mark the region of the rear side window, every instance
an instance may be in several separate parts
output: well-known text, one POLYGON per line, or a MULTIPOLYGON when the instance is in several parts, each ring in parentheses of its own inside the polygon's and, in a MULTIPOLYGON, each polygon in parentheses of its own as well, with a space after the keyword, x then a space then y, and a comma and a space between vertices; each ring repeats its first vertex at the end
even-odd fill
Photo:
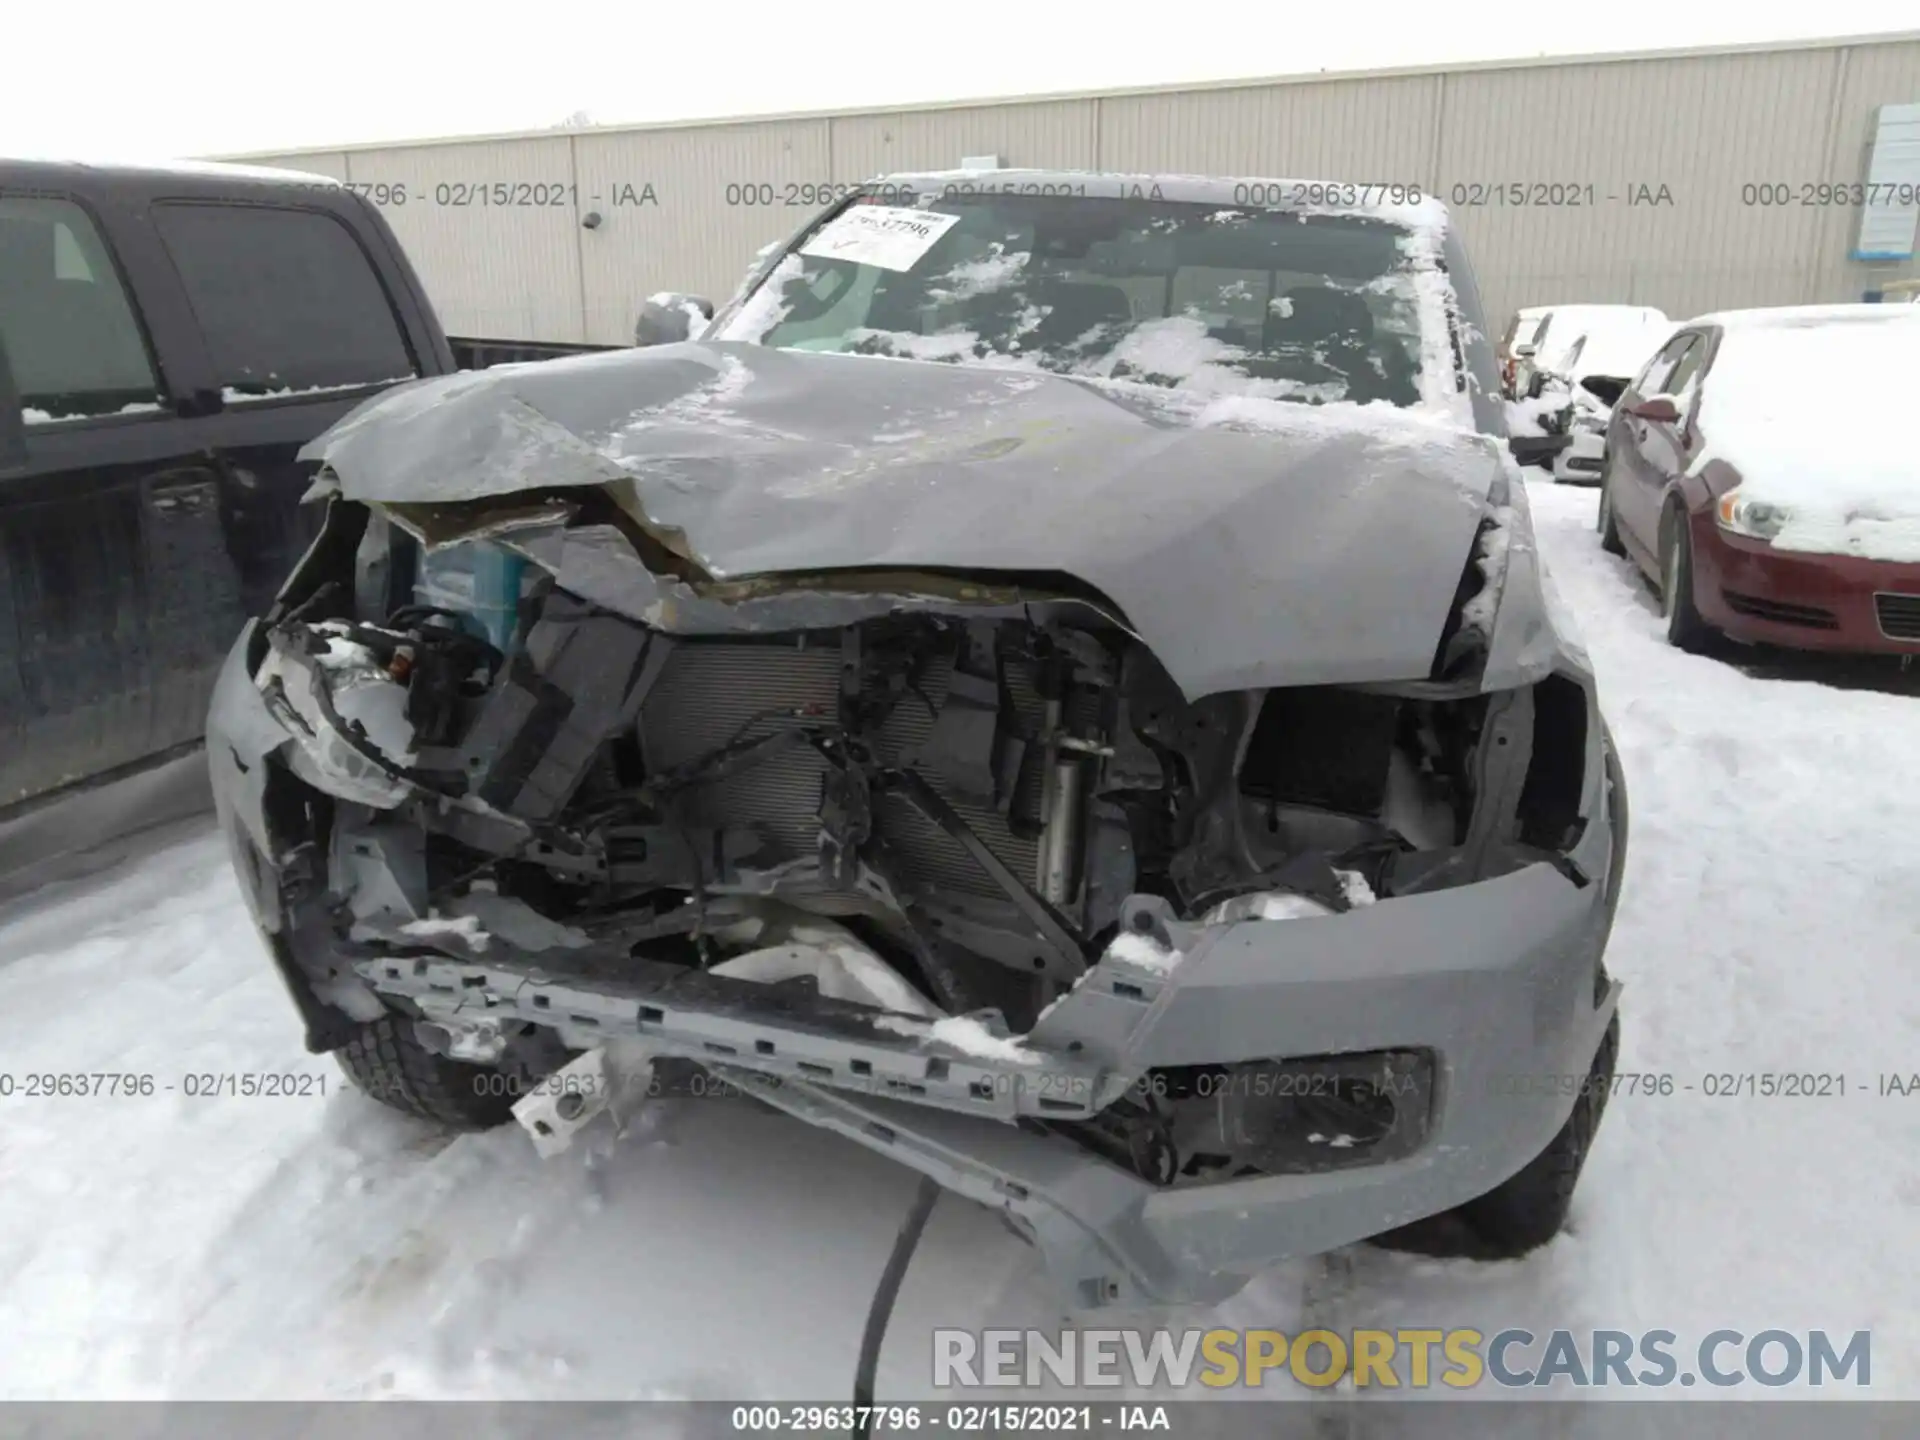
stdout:
POLYGON ((1636 391, 1644 397, 1667 393, 1668 377, 1673 373, 1676 363, 1692 343, 1692 335, 1681 335, 1670 341, 1650 362, 1635 385, 1636 391))
POLYGON ((154 206, 155 223, 182 279, 228 399, 376 383, 413 377, 417 370, 388 297, 371 262, 350 229, 331 215, 306 210, 173 202, 154 206))
POLYGON ((102 237, 81 207, 64 200, 0 196, 0 335, 29 423, 157 409, 160 386, 137 320, 102 237))
POLYGON ((1703 344, 1696 342, 1690 344, 1678 364, 1663 382, 1666 392, 1677 397, 1684 397, 1700 368, 1704 355, 1705 348, 1703 344))

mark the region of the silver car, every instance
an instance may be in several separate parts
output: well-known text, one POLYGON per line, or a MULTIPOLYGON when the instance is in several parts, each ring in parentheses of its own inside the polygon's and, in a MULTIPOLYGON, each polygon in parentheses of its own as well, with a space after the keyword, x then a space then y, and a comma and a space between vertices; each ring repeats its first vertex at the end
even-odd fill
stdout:
POLYGON ((892 176, 812 219, 713 314, 663 295, 644 326, 668 344, 411 383, 361 407, 310 447, 326 528, 273 605, 233 647, 210 716, 209 760, 238 875, 308 1036, 378 1100, 452 1127, 520 1121, 549 1149, 620 1096, 724 1084, 888 1156, 1001 1213, 1038 1248, 1071 1308, 1220 1299, 1278 1260, 1372 1237, 1449 1252, 1518 1255, 1557 1233, 1605 1103, 1617 1042, 1617 989, 1602 961, 1624 867, 1626 791, 1586 664, 1537 563, 1524 490, 1513 480, 1481 302, 1445 209, 1429 199, 1308 183, 1008 171, 892 176))

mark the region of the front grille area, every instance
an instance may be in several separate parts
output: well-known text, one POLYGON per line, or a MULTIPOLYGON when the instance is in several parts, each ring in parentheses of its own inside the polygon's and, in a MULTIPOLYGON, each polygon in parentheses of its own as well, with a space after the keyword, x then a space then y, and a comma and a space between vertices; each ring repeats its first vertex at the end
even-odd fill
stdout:
POLYGON ((1820 630, 1838 630, 1838 621, 1833 612, 1819 607, 1795 604, 1723 590, 1722 594, 1729 607, 1737 614, 1759 620, 1820 630))
MULTIPOLYGON (((761 735, 802 722, 776 717, 754 719, 763 710, 815 706, 827 717, 836 714, 843 654, 831 638, 801 646, 796 636, 773 642, 681 641, 650 693, 640 715, 641 740, 649 770, 691 761, 734 739, 761 735)), ((824 759, 809 749, 796 748, 688 793, 687 820, 699 826, 745 826, 760 832, 781 859, 816 853, 824 759)), ((895 851, 907 882, 996 897, 1005 894, 959 843, 899 796, 880 796, 874 826, 895 851)), ((1025 880, 1035 873, 1042 772, 1029 758, 1006 815, 969 801, 933 783, 1000 860, 1025 880)), ((881 758, 895 764, 916 751, 932 729, 933 715, 921 698, 910 692, 901 697, 875 738, 881 758)), ((1036 732, 1044 720, 1043 704, 1022 664, 1009 661, 1005 668, 1008 690, 1021 727, 1036 732)), ((929 662, 918 686, 935 708, 944 702, 953 663, 948 655, 929 662)))
POLYGON ((1877 620, 1883 635, 1890 639, 1920 641, 1920 595, 1911 595, 1880 592, 1874 596, 1877 620))

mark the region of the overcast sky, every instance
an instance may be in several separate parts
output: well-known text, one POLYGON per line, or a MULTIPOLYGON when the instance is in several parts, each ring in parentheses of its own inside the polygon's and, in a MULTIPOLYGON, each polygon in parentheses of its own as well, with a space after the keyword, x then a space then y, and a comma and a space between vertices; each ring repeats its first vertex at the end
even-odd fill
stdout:
POLYGON ((1915 0, 1830 0, 1804 9, 1720 0, 1606 0, 1606 4, 1369 0, 1308 6, 1279 0, 1202 0, 1051 3, 1047 0, 784 0, 780 3, 546 0, 493 7, 406 4, 406 0, 337 0, 294 7, 236 0, 69 6, 25 0, 7 7, 0 93, 0 154, 152 159, 542 128, 584 109, 600 124, 870 105, 1549 54, 1657 48, 1891 31, 1916 24, 1915 0))

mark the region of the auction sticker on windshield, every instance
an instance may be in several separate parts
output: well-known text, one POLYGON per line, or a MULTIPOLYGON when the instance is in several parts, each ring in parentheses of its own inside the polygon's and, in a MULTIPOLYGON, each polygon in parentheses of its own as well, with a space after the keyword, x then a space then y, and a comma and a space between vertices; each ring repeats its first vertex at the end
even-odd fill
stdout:
POLYGON ((801 255, 849 261, 905 273, 957 222, 960 216, 900 207, 854 205, 835 218, 799 248, 801 255))

